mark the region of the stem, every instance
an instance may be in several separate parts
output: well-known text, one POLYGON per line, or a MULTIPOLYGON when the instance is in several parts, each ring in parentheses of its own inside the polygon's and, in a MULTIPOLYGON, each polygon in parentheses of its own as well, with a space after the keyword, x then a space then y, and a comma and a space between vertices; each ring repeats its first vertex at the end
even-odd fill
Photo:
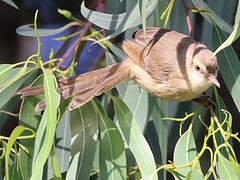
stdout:
POLYGON ((82 31, 82 32, 79 37, 74 43, 71 47, 65 54, 61 59, 60 57, 60 61, 57 67, 58 68, 60 67, 64 69, 66 68, 62 67, 62 65, 71 54, 75 49, 76 47, 80 45, 81 40, 85 35, 88 31, 91 25, 91 23, 89 22, 87 22, 83 30, 82 31))
POLYGON ((189 8, 185 1, 186 0, 181 0, 182 3, 184 7, 185 11, 186 19, 189 31, 191 37, 194 39, 193 30, 190 18, 189 13, 189 8))
MULTIPOLYGON (((62 64, 66 61, 66 60, 74 51, 80 44, 82 39, 86 34, 90 28, 92 24, 91 22, 87 22, 79 37, 70 48, 60 60, 59 65, 58 63, 57 68, 61 68, 66 69, 66 67, 62 67, 62 64)), ((102 12, 104 11, 104 5, 102 1, 103 0, 98 0, 98 4, 97 5, 96 10, 102 12)))

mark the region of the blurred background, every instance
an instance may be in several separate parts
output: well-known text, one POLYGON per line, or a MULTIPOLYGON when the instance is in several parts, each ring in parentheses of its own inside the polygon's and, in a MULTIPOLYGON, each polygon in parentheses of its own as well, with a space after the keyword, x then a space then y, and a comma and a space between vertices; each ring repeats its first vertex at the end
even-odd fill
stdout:
MULTIPOLYGON (((80 12, 80 8, 81 0, 44 0, 40 1, 36 0, 19 0, 15 2, 19 8, 19 11, 13 8, 2 1, 0 1, 0 54, 0 64, 7 63, 11 64, 19 61, 23 61, 32 54, 36 52, 36 38, 20 36, 16 34, 16 28, 25 24, 32 24, 34 16, 35 10, 39 9, 38 24, 40 28, 51 28, 60 27, 69 22, 68 20, 57 12, 58 8, 68 10, 72 12, 74 16, 82 19, 80 12)), ((98 45, 90 46, 90 43, 87 43, 78 60, 78 64, 76 68, 76 72, 77 74, 89 71, 95 67, 99 60, 103 60, 103 50, 98 45)), ((237 0, 220 0, 216 1, 206 0, 207 4, 221 17, 232 25, 234 22, 234 16, 237 8, 238 2, 237 0)), ((193 26, 195 39, 204 43, 211 49, 212 48, 211 39, 211 27, 199 14, 190 15, 193 26)), ((228 108, 227 110, 233 115, 233 133, 240 132, 240 115, 233 101, 221 76, 219 76, 221 83, 221 88, 217 90, 228 108)), ((176 1, 170 21, 170 26, 169 28, 188 35, 187 25, 185 19, 185 14, 184 9, 180 1, 176 1)), ((41 38, 42 44, 42 57, 47 60, 52 47, 56 52, 60 47, 64 43, 50 39, 60 35, 54 36, 41 38)), ((125 9, 124 1, 120 4, 120 0, 105 0, 105 12, 123 12, 125 9), (112 6, 113 1, 114 1, 114 6, 112 6)), ((17 124, 17 120, 11 118, 6 121, 0 121, 0 135, 9 136, 12 130, 17 124)), ((179 126, 172 126, 171 136, 168 141, 169 154, 167 155, 171 160, 174 147, 178 138, 178 131, 173 129, 179 126)), ((88 0, 86 6, 91 9, 95 9, 99 0, 88 0)), ((240 59, 240 40, 237 40, 233 45, 237 55, 240 59)), ((199 131, 199 133, 197 138, 199 142, 202 142, 204 132, 199 131)), ((238 153, 240 149, 239 143, 234 142, 234 148, 238 153)), ((73 28, 62 33, 64 34, 68 34, 77 30, 73 28)), ((179 113, 187 109, 187 105, 183 104, 179 104, 185 106, 179 113)), ((189 7, 193 6, 191 1, 187 0, 189 7)), ((240 161, 240 154, 237 153, 238 159, 240 161)), ((18 108, 16 108, 14 112, 18 112, 18 108)), ((148 128, 152 128, 150 124, 148 128)), ((71 44, 74 40, 68 43, 71 44)), ((2 116, 0 112, 0 119, 2 116)))

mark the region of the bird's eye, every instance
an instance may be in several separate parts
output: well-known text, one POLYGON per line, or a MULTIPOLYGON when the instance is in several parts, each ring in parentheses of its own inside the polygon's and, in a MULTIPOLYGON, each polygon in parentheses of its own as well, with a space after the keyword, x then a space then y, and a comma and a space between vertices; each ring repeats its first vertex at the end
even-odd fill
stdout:
POLYGON ((195 68, 196 71, 200 71, 200 67, 196 65, 195 68))

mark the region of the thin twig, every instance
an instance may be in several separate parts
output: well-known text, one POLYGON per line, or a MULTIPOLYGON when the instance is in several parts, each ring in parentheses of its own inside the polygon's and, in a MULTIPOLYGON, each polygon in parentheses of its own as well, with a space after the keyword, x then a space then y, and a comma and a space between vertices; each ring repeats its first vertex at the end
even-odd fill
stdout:
POLYGON ((4 113, 10 115, 11 116, 18 117, 19 115, 20 114, 15 114, 4 110, 0 110, 0 113, 4 113))
POLYGON ((85 36, 89 29, 91 25, 90 21, 89 23, 88 21, 85 25, 84 30, 83 28, 81 35, 80 33, 79 37, 70 48, 65 54, 62 58, 59 59, 61 59, 57 66, 57 68, 61 68, 60 67, 64 69, 64 67, 62 67, 62 65, 71 54, 75 49, 76 47, 80 45, 81 41, 81 39, 85 36))
MULTIPOLYGON (((60 58, 59 57, 60 61, 57 66, 57 68, 58 68, 62 67, 60 68, 65 69, 67 68, 62 66, 62 65, 66 60, 72 53, 81 43, 82 38, 84 37, 90 28, 92 24, 91 22, 87 22, 85 25, 84 30, 83 28, 82 32, 79 36, 79 37, 70 48, 64 55, 62 58, 60 58)), ((103 0, 99 0, 97 5, 96 10, 102 12, 104 11, 104 5, 102 1, 103 0)))
POLYGON ((191 37, 194 39, 193 28, 192 27, 191 20, 189 14, 189 8, 185 1, 186 0, 181 0, 185 10, 186 19, 189 31, 191 37))

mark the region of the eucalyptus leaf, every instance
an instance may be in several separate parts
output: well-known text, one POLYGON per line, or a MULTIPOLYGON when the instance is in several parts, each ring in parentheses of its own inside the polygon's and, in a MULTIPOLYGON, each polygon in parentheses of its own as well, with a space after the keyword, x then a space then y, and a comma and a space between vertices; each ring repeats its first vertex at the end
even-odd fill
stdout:
MULTIPOLYGON (((221 51, 217 56, 220 69, 220 71, 224 80, 239 111, 240 111, 240 100, 239 96, 240 86, 240 62, 232 46, 229 46, 221 51)), ((213 33, 212 37, 213 37, 212 41, 214 49, 215 49, 221 45, 226 39, 226 38, 222 31, 216 26, 214 26, 213 30, 212 34, 213 33)))
MULTIPOLYGON (((125 13, 117 14, 109 14, 93 11, 85 7, 85 4, 83 0, 81 7, 81 12, 84 17, 94 24, 105 29, 110 30, 115 30, 112 34, 107 37, 99 41, 102 41, 107 40, 116 36, 123 32, 127 29, 138 26, 142 23, 142 19, 140 13, 139 4, 139 0, 132 0, 127 2, 130 4, 129 7, 125 13)), ((146 4, 145 13, 146 11, 146 17, 147 17, 152 14, 157 5, 158 1, 159 0, 149 0, 146 4)))
POLYGON ((138 1, 139 5, 140 13, 142 24, 144 34, 144 38, 146 38, 146 13, 145 9, 147 4, 147 0, 140 0, 138 1))
POLYGON ((129 83, 126 90, 123 101, 128 107, 132 113, 134 119, 135 119, 139 126, 142 132, 144 132, 146 126, 148 121, 148 112, 149 110, 148 105, 149 107, 148 98, 148 93, 143 89, 132 83, 129 83))
MULTIPOLYGON (((116 87, 121 98, 124 98, 127 88, 128 84, 126 81, 123 81, 119 83, 116 85, 116 87)), ((106 53, 106 61, 107 65, 110 65, 118 62, 116 60, 117 58, 115 56, 108 51, 104 52, 106 53)))
MULTIPOLYGON (((41 118, 41 113, 35 111, 35 107, 41 99, 40 97, 26 97, 22 102, 19 115, 19 124, 32 129, 36 131, 40 122, 41 118)), ((28 150, 29 151, 28 153, 21 149, 20 148, 19 159, 19 165, 23 179, 30 179, 31 174, 31 170, 33 158, 34 148, 34 143, 35 139, 28 139, 26 140, 20 140, 20 143, 25 146, 28 150)), ((40 75, 33 83, 34 87, 36 85, 42 84, 43 79, 40 75)), ((27 135, 24 133, 23 131, 23 135, 27 135)))
POLYGON ((22 69, 17 68, 19 69, 11 69, 8 74, 10 76, 3 78, 6 80, 0 86, 0 100, 1 98, 0 104, 0 108, 2 108, 9 100, 14 94, 23 84, 24 83, 35 74, 37 69, 36 68, 32 68, 25 70, 21 68, 22 69))
MULTIPOLYGON (((182 165, 187 164, 193 161, 197 154, 197 151, 195 141, 193 135, 191 125, 188 130, 180 137, 175 147, 174 154, 174 164, 177 165, 182 165)), ((178 171, 179 175, 182 177, 187 177, 188 173, 192 168, 193 167, 186 167, 179 170, 178 171)), ((195 166, 195 167, 200 169, 200 164, 198 161, 195 166)))
POLYGON ((203 175, 199 173, 200 172, 195 169, 193 169, 189 171, 187 175, 186 180, 190 180, 194 179, 201 180, 203 179, 203 175))
POLYGON ((39 176, 39 172, 42 170, 45 163, 46 162, 52 147, 52 145, 54 142, 54 137, 56 129, 57 111, 60 101, 60 96, 57 92, 55 85, 54 79, 54 75, 48 70, 43 69, 44 79, 44 93, 46 101, 46 109, 44 113, 46 113, 46 124, 44 142, 39 150, 39 152, 36 157, 36 161, 32 169, 32 174, 31 179, 35 179, 39 176))
MULTIPOLYGON (((43 144, 44 140, 45 132, 47 121, 47 114, 45 110, 42 116, 41 120, 36 133, 36 136, 34 144, 34 149, 32 161, 32 165, 31 172, 33 172, 35 166, 37 162, 37 160, 36 160, 43 144)), ((36 176, 42 177, 42 175, 43 167, 42 167, 37 171, 39 172, 35 172, 36 176)), ((32 175, 32 173, 30 174, 32 175)))
POLYGON ((100 152, 99 156, 100 174, 100 179, 112 179, 125 180, 126 178, 126 159, 124 145, 122 138, 120 133, 116 127, 113 122, 107 115, 102 106, 100 102, 95 98, 93 102, 95 109, 98 113, 99 117, 99 121, 100 137, 101 135, 100 142, 100 152))
POLYGON ((115 112, 122 132, 129 147, 135 158, 143 179, 157 179, 156 166, 153 155, 149 146, 140 129, 131 112, 123 101, 118 98, 111 96, 113 100, 115 112))
MULTIPOLYGON (((226 22, 215 13, 213 12, 207 15, 203 13, 200 14, 210 23, 212 23, 210 17, 209 19, 208 15, 214 20, 221 30, 225 31, 226 32, 231 33, 233 30, 233 28, 226 22)), ((192 1, 196 8, 198 8, 206 10, 212 11, 208 6, 203 0, 192 0, 192 1)))
POLYGON ((214 55, 215 55, 225 48, 231 45, 235 40, 239 38, 240 34, 240 22, 238 22, 235 27, 233 31, 230 35, 217 49, 216 51, 215 49, 214 55))
POLYGON ((16 127, 13 131, 10 136, 6 147, 8 148, 6 148, 5 157, 5 164, 6 176, 6 180, 9 180, 10 176, 9 178, 9 163, 11 150, 18 137, 22 134, 23 131, 30 131, 32 130, 23 126, 20 125, 16 127))
MULTIPOLYGON (((60 33, 71 27, 75 25, 75 26, 79 26, 79 24, 76 24, 70 23, 66 25, 65 25, 62 27, 54 29, 46 29, 38 28, 38 32, 40 37, 48 36, 60 33)), ((34 24, 29 24, 21 26, 16 29, 17 34, 24 36, 37 37, 36 32, 35 34, 34 24)))
POLYGON ((96 145, 98 134, 98 125, 97 116, 93 106, 91 102, 88 102, 88 103, 81 107, 71 112, 71 125, 72 131, 76 135, 72 138, 71 151, 72 160, 70 164, 69 169, 66 176, 66 179, 89 179, 92 166, 93 166, 94 155, 96 150, 96 145))
POLYGON ((15 3, 11 0, 0 0, 2 1, 13 7, 17 9, 19 9, 15 3))
POLYGON ((18 180, 22 180, 22 177, 18 167, 18 163, 17 158, 15 155, 13 163, 11 165, 9 174, 10 178, 8 179, 13 180, 11 179, 18 180))
POLYGON ((230 161, 220 154, 219 153, 217 163, 216 165, 218 174, 220 179, 236 180, 240 178, 236 175, 236 174, 234 170, 234 168, 231 163, 230 161))
POLYGON ((57 158, 58 158, 59 166, 61 172, 64 172, 68 170, 70 155, 71 142, 71 138, 70 119, 70 113, 67 109, 63 115, 61 118, 61 119, 58 124, 56 131, 56 141, 55 145, 57 158))
POLYGON ((62 179, 61 171, 60 170, 59 163, 56 153, 55 145, 53 144, 52 148, 50 152, 50 156, 49 158, 51 162, 51 167, 52 167, 51 169, 53 173, 53 175, 49 175, 49 174, 48 172, 48 177, 52 177, 52 176, 57 179, 62 179))
POLYGON ((235 28, 238 23, 239 25, 240 20, 240 3, 238 3, 237 11, 235 15, 235 21, 234 26, 235 28))
POLYGON ((1 64, 0 67, 0 84, 2 84, 6 79, 9 75, 9 73, 11 69, 12 66, 9 64, 1 64))

